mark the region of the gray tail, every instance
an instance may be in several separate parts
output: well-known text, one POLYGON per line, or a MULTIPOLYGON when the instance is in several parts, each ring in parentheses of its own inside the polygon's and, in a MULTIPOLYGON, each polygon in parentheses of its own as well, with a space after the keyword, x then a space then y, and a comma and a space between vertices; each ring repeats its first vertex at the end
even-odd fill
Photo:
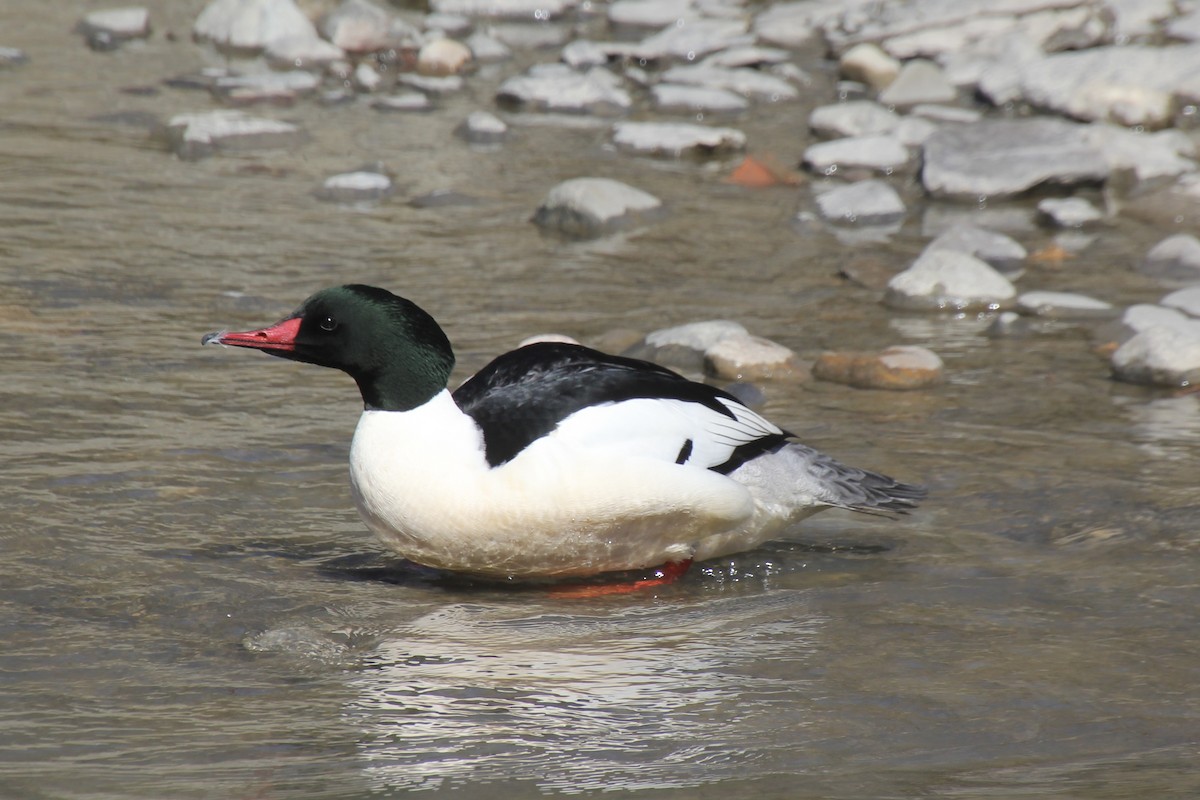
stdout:
POLYGON ((834 506, 858 512, 886 516, 906 514, 918 506, 920 501, 926 497, 927 491, 923 486, 904 483, 886 475, 846 465, 826 455, 801 444, 793 442, 788 447, 803 450, 810 461, 815 478, 821 489, 821 500, 834 506))

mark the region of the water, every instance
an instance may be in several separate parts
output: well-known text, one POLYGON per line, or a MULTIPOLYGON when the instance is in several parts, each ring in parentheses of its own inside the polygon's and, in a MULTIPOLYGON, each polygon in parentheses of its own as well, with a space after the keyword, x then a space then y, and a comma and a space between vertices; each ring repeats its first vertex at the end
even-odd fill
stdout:
MULTIPOLYGON (((1114 384, 1083 328, 1062 324, 1016 342, 984 338, 985 319, 896 314, 836 274, 841 262, 865 254, 901 268, 922 245, 919 217, 963 210, 923 206, 890 244, 853 247, 788 225, 811 202, 809 188, 748 192, 720 183, 728 164, 658 163, 609 153, 603 127, 517 124, 514 140, 496 152, 473 151, 448 134, 506 72, 484 73, 434 115, 381 116, 364 107, 325 109, 309 104, 265 112, 304 122, 314 139, 298 151, 180 163, 155 145, 133 116, 209 108, 208 97, 159 87, 159 80, 212 62, 185 34, 201 3, 151 5, 159 35, 143 46, 93 55, 69 32, 77 11, 52 4, 0 8, 4 43, 26 48, 33 62, 1 74, 0 340, 3 344, 0 629, 0 796, 19 798, 374 798, 424 790, 487 798, 610 792, 686 798, 1083 798, 1190 797, 1200 793, 1196 462, 1200 452, 1200 396, 1114 384), (767 387, 769 416, 840 458, 931 486, 926 508, 899 523, 823 514, 785 540, 644 595, 576 600, 463 584, 411 569, 379 549, 355 517, 344 473, 359 401, 345 375, 198 345, 204 331, 272 322, 318 287, 352 280, 383 284, 419 301, 441 319, 458 348, 462 377, 530 333, 558 330, 584 339, 712 317, 732 318, 811 357, 828 347, 875 349, 898 341, 928 345, 947 361, 948 383, 914 394, 870 393, 821 383, 767 387), (582 174, 610 174, 668 199, 671 215, 645 232, 579 245, 541 236, 527 219, 549 186, 582 174), (325 176, 377 158, 397 172, 400 196, 373 209, 318 204, 310 192, 325 176), (418 210, 403 199, 447 187, 481 198, 477 205, 418 210)), ((1131 261, 1166 233, 1119 220, 1077 261, 1032 266, 1021 287, 1084 290, 1121 304, 1156 298, 1162 290, 1131 273, 1131 261)), ((738 125, 786 162, 799 154, 808 106, 834 95, 819 86, 804 104, 763 107, 738 125)), ((1019 238, 1036 250, 1051 233, 1029 228, 1019 238)))

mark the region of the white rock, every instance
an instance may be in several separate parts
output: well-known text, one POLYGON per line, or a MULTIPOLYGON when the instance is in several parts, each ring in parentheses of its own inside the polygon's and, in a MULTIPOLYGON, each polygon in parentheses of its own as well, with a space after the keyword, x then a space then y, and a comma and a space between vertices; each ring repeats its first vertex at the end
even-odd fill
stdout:
POLYGON ((886 105, 904 107, 929 103, 945 103, 954 101, 957 96, 956 90, 936 63, 923 59, 915 59, 904 64, 895 79, 878 94, 878 101, 886 105))
POLYGON ((378 200, 392 193, 393 183, 388 176, 377 172, 365 171, 356 171, 332 176, 326 179, 316 194, 319 199, 334 202, 358 202, 378 200))
POLYGON ((122 8, 94 11, 85 15, 80 26, 83 32, 95 46, 102 46, 126 40, 147 37, 150 32, 149 10, 141 7, 122 8))
POLYGON ((1103 317, 1115 315, 1116 311, 1111 304, 1085 295, 1067 292, 1045 291, 1033 291, 1023 293, 1017 297, 1017 309, 1024 314, 1038 316, 1058 318, 1088 318, 1103 317))
POLYGON ((631 50, 634 57, 655 60, 671 58, 693 60, 712 52, 729 48, 736 45, 753 43, 753 37, 747 33, 749 24, 744 20, 698 18, 670 24, 658 32, 644 39, 631 50))
POLYGON ((478 110, 471 113, 467 118, 455 131, 462 137, 473 144, 497 144, 506 138, 508 130, 507 124, 490 112, 478 110))
POLYGON ((512 77, 504 81, 498 89, 496 99, 503 105, 524 110, 581 113, 619 113, 632 107, 632 98, 622 87, 620 78, 602 68, 594 68, 586 72, 579 72, 563 64, 540 64, 531 68, 526 74, 512 77))
POLYGON ((772 102, 794 99, 799 96, 799 91, 786 80, 754 69, 742 68, 723 68, 697 64, 676 66, 665 71, 659 76, 661 81, 673 83, 725 89, 755 99, 767 100, 772 102))
POLYGON ((875 44, 864 42, 854 46, 842 54, 839 60, 840 73, 847 79, 863 83, 877 91, 884 89, 895 80, 901 69, 901 62, 885 52, 875 44))
POLYGON ((803 154, 803 162, 813 170, 828 175, 840 170, 866 169, 883 172, 903 167, 910 159, 909 151, 895 138, 888 136, 859 136, 819 142, 808 147, 803 154))
POLYGON ((793 56, 790 52, 781 48, 766 48, 752 45, 729 47, 706 56, 700 63, 705 66, 724 68, 758 67, 769 64, 784 65, 793 56))
POLYGON ((735 129, 723 127, 711 127, 686 123, 620 122, 613 127, 613 140, 618 148, 640 154, 679 158, 685 155, 722 154, 743 149, 746 143, 745 134, 735 129))
POLYGON ((334 45, 314 35, 282 38, 269 41, 265 47, 265 54, 269 60, 276 64, 294 68, 302 68, 329 65, 346 57, 345 52, 334 45))
POLYGON ((755 18, 753 26, 754 32, 761 41, 784 47, 795 48, 820 38, 821 34, 820 27, 825 20, 839 13, 840 9, 837 3, 814 2, 801 0, 800 2, 769 3, 755 18))
POLYGON ((433 104, 429 97, 423 92, 413 91, 378 98, 371 103, 371 107, 377 110, 387 112, 422 112, 432 110, 433 104))
POLYGON ((935 250, 949 250, 966 253, 984 261, 998 271, 1010 277, 1021 272, 1028 254, 1026 249, 1014 239, 1004 234, 971 225, 961 224, 949 228, 940 234, 925 247, 926 251, 935 250))
POLYGON ((650 194, 615 180, 604 178, 585 177, 566 181, 552 188, 534 214, 533 221, 539 226, 572 236, 589 237, 600 235, 648 219, 651 214, 661 208, 661 201, 650 194))
POLYGON ((741 95, 722 89, 661 83, 650 87, 655 108, 663 111, 692 112, 734 113, 746 110, 749 106, 748 100, 741 95))
POLYGON ((1176 234, 1165 238, 1148 251, 1145 258, 1138 268, 1142 272, 1156 278, 1174 282, 1192 283, 1200 280, 1200 239, 1191 234, 1176 234))
POLYGON ((656 330, 645 337, 646 343, 652 347, 659 348, 671 346, 683 347, 702 352, 709 350, 723 339, 750 335, 745 327, 739 323, 728 320, 707 320, 656 330))
POLYGON ((927 250, 906 270, 889 280, 885 301, 890 306, 905 309, 941 310, 997 309, 1009 306, 1016 295, 1016 289, 1006 278, 986 263, 967 254, 948 250, 927 250))
POLYGON ((1170 21, 1166 27, 1166 33, 1173 38, 1189 42, 1195 42, 1200 41, 1200 7, 1190 13, 1178 17, 1170 21))
POLYGON ((322 18, 320 24, 321 32, 331 43, 348 52, 355 53, 368 53, 387 49, 396 43, 393 34, 394 17, 389 11, 367 0, 344 0, 341 4, 322 18))
POLYGON ((197 39, 208 40, 220 46, 243 50, 259 50, 276 40, 299 38, 318 38, 312 23, 296 5, 294 0, 213 0, 198 16, 193 26, 193 34, 197 39))
POLYGON ((817 195, 816 200, 822 216, 831 222, 864 226, 878 226, 892 224, 902 219, 906 212, 905 205, 893 187, 885 181, 872 179, 837 187, 817 195))
POLYGON ((1155 328, 1171 328, 1186 332, 1192 323, 1188 316, 1176 309, 1154 304, 1136 304, 1126 309, 1121 318, 1121 323, 1136 334, 1155 328))
POLYGON ((1198 165, 1192 159, 1196 150, 1194 143, 1188 135, 1179 130, 1167 130, 1151 133, 1136 131, 1110 124, 1096 123, 1086 127, 1084 137, 1099 149, 1112 170, 1127 170, 1132 172, 1141 189, 1147 184, 1154 185, 1196 170, 1198 165))
POLYGON ((28 55, 23 51, 17 48, 4 46, 0 46, 0 68, 19 65, 28 62, 28 55))
POLYGON ((802 377, 795 352, 783 345, 765 338, 746 334, 724 336, 704 352, 706 371, 715 376, 729 380, 796 380, 802 377))
POLYGON ((465 79, 460 75, 443 75, 437 76, 412 73, 399 73, 396 78, 398 85, 406 86, 430 95, 439 96, 451 94, 461 91, 465 85, 465 79))
POLYGON ((1167 295, 1160 301, 1161 306, 1180 310, 1193 318, 1200 318, 1200 283, 1189 287, 1178 290, 1167 295))
POLYGON ((471 50, 475 61, 482 63, 488 63, 504 61, 512 58, 512 52, 510 48, 491 34, 481 31, 477 31, 466 39, 465 43, 471 50))
POLYGON ((517 19, 543 21, 560 17, 577 5, 577 0, 430 0, 430 9, 435 13, 459 15, 469 17, 484 17, 498 19, 517 19))
POLYGON ((210 155, 217 151, 285 148, 293 146, 305 138, 305 134, 298 126, 285 122, 251 116, 237 110, 216 110, 207 112, 179 114, 171 118, 166 127, 166 134, 174 150, 181 158, 194 159, 210 155))
POLYGON ((695 7, 694 0, 616 0, 608 6, 607 14, 609 22, 614 25, 660 29, 679 20, 695 19, 700 14, 695 7))
POLYGON ((891 135, 907 147, 916 149, 922 147, 937 131, 940 126, 928 119, 910 115, 901 118, 895 128, 891 131, 891 135))
POLYGON ((1098 222, 1104 218, 1104 214, 1091 203, 1085 199, 1077 197, 1067 198, 1047 198, 1038 202, 1037 206, 1038 210, 1055 224, 1062 227, 1072 227, 1076 228, 1098 222))
POLYGON ((1192 320, 1188 324, 1175 327, 1153 327, 1139 333, 1120 346, 1112 355, 1112 367, 1115 376, 1123 380, 1138 383, 1169 386, 1190 386, 1200 379, 1200 321, 1192 320))
POLYGON ((471 50, 463 43, 447 38, 442 38, 428 42, 420 48, 417 60, 417 70, 424 75, 443 76, 459 74, 470 64, 472 56, 471 50))
POLYGON ((869 100, 857 100, 821 106, 813 110, 809 118, 809 127, 820 136, 830 138, 835 137, 866 136, 890 133, 900 124, 900 117, 880 104, 869 100))
POLYGON ((373 65, 366 61, 363 61, 358 64, 354 71, 352 79, 356 87, 363 92, 373 92, 377 90, 382 83, 383 78, 373 65))

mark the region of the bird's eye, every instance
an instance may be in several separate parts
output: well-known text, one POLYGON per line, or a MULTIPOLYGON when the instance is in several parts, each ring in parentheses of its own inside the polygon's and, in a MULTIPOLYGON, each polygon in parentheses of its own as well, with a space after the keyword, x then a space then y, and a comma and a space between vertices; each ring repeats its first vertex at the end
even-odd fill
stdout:
POLYGON ((338 328, 338 323, 336 319, 331 316, 326 316, 320 320, 319 326, 323 331, 332 332, 338 328))

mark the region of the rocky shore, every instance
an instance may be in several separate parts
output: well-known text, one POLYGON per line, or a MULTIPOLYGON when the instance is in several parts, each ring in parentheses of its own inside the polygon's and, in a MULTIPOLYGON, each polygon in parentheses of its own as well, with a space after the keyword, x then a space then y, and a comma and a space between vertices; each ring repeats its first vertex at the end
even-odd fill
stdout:
MULTIPOLYGON (((752 5, 732 0, 618 0, 605 4, 564 0, 432 0, 428 14, 360 0, 297 3, 292 0, 213 0, 194 20, 191 46, 219 49, 230 66, 166 79, 169 86, 195 92, 195 110, 166 119, 155 135, 179 159, 199 159, 247 150, 301 147, 309 138, 302 126, 278 118, 271 110, 291 103, 368 104, 382 114, 442 113, 438 99, 470 90, 484 64, 504 72, 491 99, 458 123, 454 133, 477 148, 521 148, 509 129, 514 118, 536 113, 605 129, 617 157, 677 160, 697 167, 716 158, 741 162, 725 179, 748 190, 799 192, 795 225, 818 227, 848 241, 887 241, 908 221, 913 194, 971 208, 1028 215, 1030 196, 1038 199, 1032 223, 1061 232, 1052 255, 1066 260, 1087 250, 1092 232, 1127 214, 1155 221, 1164 238, 1131 268, 1162 289, 1155 305, 1019 286, 1031 254, 1019 238, 987 225, 988 215, 929 234, 927 246, 906 269, 877 282, 883 306, 908 312, 990 315, 990 336, 1024 336, 1048 318, 1088 327, 1095 349, 1120 381, 1186 388, 1200 380, 1200 233, 1200 5, 1166 0, 834 0, 752 5), (765 164, 739 123, 748 113, 802 101, 814 107, 788 166, 765 164), (835 92, 825 95, 814 74, 836 70, 835 92)), ((881 341, 878 352, 829 353, 813 364, 733 323, 719 321, 650 333, 628 351, 701 369, 718 378, 737 381, 824 379, 866 388, 919 389, 941 381, 944 366, 934 352, 881 341)), ((669 212, 670 200, 606 177, 599 162, 595 172, 549 187, 530 221, 556 236, 597 237, 652 225, 669 212)), ((78 21, 77 33, 95 50, 113 50, 157 33, 147 8, 97 9, 78 21)), ((351 164, 313 190, 322 201, 345 204, 394 202, 395 190, 385 166, 351 164)), ((19 42, 0 41, 0 69, 31 69, 19 42)))

